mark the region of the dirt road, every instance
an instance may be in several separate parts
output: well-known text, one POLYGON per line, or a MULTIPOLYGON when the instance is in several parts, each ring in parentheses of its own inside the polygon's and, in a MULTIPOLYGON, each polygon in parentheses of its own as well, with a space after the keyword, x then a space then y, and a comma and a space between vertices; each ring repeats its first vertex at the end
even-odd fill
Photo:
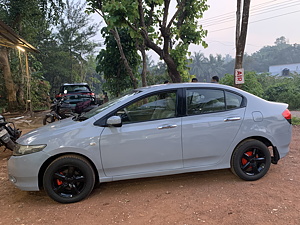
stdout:
POLYGON ((235 225, 239 224, 300 224, 300 196, 299 192, 300 182, 299 164, 300 156, 300 126, 293 126, 293 137, 289 155, 279 161, 278 165, 272 165, 267 175, 260 180, 253 182, 242 181, 231 173, 230 170, 222 170, 143 179, 122 181, 102 184, 94 190, 88 199, 78 203, 65 205, 54 202, 43 192, 25 192, 14 187, 7 179, 7 160, 11 153, 0 151, 0 224, 22 224, 26 225, 37 224, 131 224, 225 224, 235 225))

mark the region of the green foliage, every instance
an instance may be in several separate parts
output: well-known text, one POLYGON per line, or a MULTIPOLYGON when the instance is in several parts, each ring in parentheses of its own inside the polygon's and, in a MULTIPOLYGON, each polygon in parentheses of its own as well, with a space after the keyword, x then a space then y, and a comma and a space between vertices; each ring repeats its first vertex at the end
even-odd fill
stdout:
POLYGON ((163 84, 167 79, 170 83, 170 79, 167 72, 167 67, 165 63, 161 62, 158 62, 155 66, 152 61, 148 58, 147 63, 148 72, 147 75, 147 81, 148 85, 163 84))
POLYGON ((37 75, 36 77, 33 73, 33 78, 31 81, 31 94, 32 98, 31 99, 33 107, 33 110, 44 110, 49 109, 50 105, 50 98, 49 94, 50 90, 50 85, 48 81, 40 79, 42 78, 37 75))
POLYGON ((300 78, 299 74, 295 74, 288 78, 282 78, 278 77, 275 84, 268 85, 265 91, 264 97, 268 100, 273 101, 281 102, 285 102, 289 104, 289 108, 292 109, 300 109, 300 78))
POLYGON ((207 31, 203 30, 202 26, 198 25, 198 20, 203 17, 203 12, 207 10, 206 0, 174 1, 175 5, 169 5, 170 1, 156 0, 151 0, 142 1, 130 0, 126 1, 122 0, 87 0, 89 6, 88 10, 93 11, 100 10, 109 30, 115 27, 122 28, 128 28, 132 38, 143 39, 146 46, 156 52, 162 60, 165 60, 169 70, 172 71, 173 78, 178 83, 181 79, 186 80, 189 76, 186 64, 189 44, 202 44, 205 48, 207 45, 203 39, 207 36, 207 31), (172 18, 170 11, 173 6, 176 12, 172 18))
POLYGON ((187 66, 187 61, 186 56, 188 53, 188 46, 189 45, 180 43, 175 48, 170 51, 170 54, 177 66, 177 69, 181 76, 182 81, 184 82, 188 82, 189 80, 189 69, 187 66))
MULTIPOLYGON (((98 73, 103 74, 105 80, 104 89, 114 96, 118 96, 122 92, 127 89, 133 87, 129 76, 122 61, 118 47, 116 42, 113 36, 106 27, 102 29, 102 34, 105 38, 105 42, 106 48, 101 50, 97 57, 97 67, 96 69, 98 73)), ((132 69, 134 74, 137 76, 139 64, 140 64, 140 58, 135 47, 135 41, 131 37, 127 29, 120 29, 118 30, 123 50, 126 57, 132 69)))
MULTIPOLYGON (((28 0, 24 1, 12 0, 0 0, 0 19, 11 27, 23 38, 32 45, 40 50, 40 54, 28 54, 29 64, 29 68, 31 75, 31 100, 34 108, 41 108, 48 105, 45 99, 48 99, 49 92, 52 97, 59 87, 63 82, 89 82, 93 87, 97 87, 98 94, 101 90, 100 77, 95 71, 95 64, 93 65, 94 69, 91 68, 91 63, 85 58, 94 51, 96 44, 89 39, 96 34, 99 24, 90 24, 90 17, 83 13, 85 4, 73 1, 53 0, 28 0), (54 36, 51 29, 57 32, 54 36), (51 83, 51 92, 49 89, 51 83)), ((25 59, 24 55, 19 56, 15 51, 10 50, 10 65, 15 88, 17 93, 17 100, 21 108, 24 108, 25 102, 27 98, 27 79, 25 71, 25 59)), ((7 102, 5 86, 0 84, 1 104, 7 102)))
MULTIPOLYGON (((255 72, 246 72, 245 75, 245 84, 241 85, 241 89, 248 92, 260 97, 263 97, 263 93, 264 93, 262 85, 259 83, 258 78, 259 74, 258 76, 255 72)), ((230 74, 226 74, 220 81, 221 84, 230 85, 230 86, 234 86, 234 76, 230 74)))
MULTIPOLYGON (((271 76, 267 74, 257 74, 253 72, 246 72, 245 77, 245 84, 241 85, 241 89, 263 98, 270 101, 283 102, 289 104, 289 109, 294 110, 300 110, 300 74, 294 74, 290 77, 286 77, 284 78, 271 76)), ((234 77, 230 74, 226 74, 220 81, 221 84, 229 85, 234 87, 234 77)))
MULTIPOLYGON (((47 81, 49 81, 52 87, 51 92, 52 98, 62 83, 87 82, 93 87, 100 82, 98 81, 99 75, 95 75, 95 64, 93 72, 88 61, 88 56, 93 53, 94 49, 98 44, 91 40, 97 33, 99 24, 91 24, 90 21, 91 18, 84 13, 85 4, 72 1, 66 1, 66 7, 63 16, 60 18, 56 33, 49 36, 43 43, 40 48, 42 53, 37 56, 42 63, 42 72, 47 81)), ((100 89, 101 85, 98 85, 97 92, 95 93, 100 93, 100 89)))
POLYGON ((296 117, 292 117, 292 125, 300 125, 300 118, 296 117))
POLYGON ((202 52, 194 52, 194 56, 193 54, 190 59, 191 62, 189 66, 190 68, 190 75, 195 75, 199 81, 204 82, 210 82, 210 81, 213 76, 217 76, 221 79, 224 75, 224 71, 225 58, 224 58, 220 55, 219 54, 214 57, 211 53, 207 59, 202 52))

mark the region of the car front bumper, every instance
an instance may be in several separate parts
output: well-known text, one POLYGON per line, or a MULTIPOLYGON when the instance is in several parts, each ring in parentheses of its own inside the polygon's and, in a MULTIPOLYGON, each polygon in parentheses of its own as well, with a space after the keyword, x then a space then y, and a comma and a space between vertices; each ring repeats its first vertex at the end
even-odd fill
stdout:
POLYGON ((8 161, 8 176, 10 181, 18 188, 22 190, 29 191, 38 191, 40 190, 39 186, 38 177, 39 171, 42 165, 46 160, 49 156, 42 152, 36 152, 38 153, 27 154, 29 155, 17 156, 11 156, 9 160, 8 161))

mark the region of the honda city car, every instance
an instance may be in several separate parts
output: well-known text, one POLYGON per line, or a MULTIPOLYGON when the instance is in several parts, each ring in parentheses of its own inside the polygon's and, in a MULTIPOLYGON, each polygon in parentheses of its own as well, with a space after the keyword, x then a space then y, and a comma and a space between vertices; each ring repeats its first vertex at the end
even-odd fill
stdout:
POLYGON ((96 183, 128 179, 201 171, 231 168, 232 172, 240 178, 247 181, 252 181, 262 178, 268 171, 272 163, 277 164, 280 159, 288 154, 291 137, 291 115, 287 104, 267 101, 239 89, 225 85, 205 83, 183 83, 179 84, 165 84, 140 88, 108 102, 78 117, 67 119, 53 123, 29 132, 17 140, 18 144, 8 162, 9 179, 20 189, 30 191, 37 191, 43 189, 54 200, 61 203, 70 203, 82 200, 90 194, 96 183))

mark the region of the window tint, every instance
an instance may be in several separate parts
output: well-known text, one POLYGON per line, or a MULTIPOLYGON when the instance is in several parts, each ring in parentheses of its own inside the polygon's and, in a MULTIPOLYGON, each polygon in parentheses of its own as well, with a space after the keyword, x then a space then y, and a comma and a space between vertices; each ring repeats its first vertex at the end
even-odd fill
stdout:
POLYGON ((67 85, 69 86, 64 86, 63 89, 64 94, 66 91, 66 93, 73 92, 81 92, 79 91, 89 92, 90 90, 87 86, 83 85, 67 85))
POLYGON ((190 115, 196 115, 204 113, 214 112, 226 110, 225 109, 224 93, 222 90, 206 89, 195 89, 191 90, 187 90, 186 94, 187 98, 187 114, 190 115))
POLYGON ((225 91, 226 101, 226 108, 228 109, 232 109, 239 108, 241 106, 242 100, 243 99, 242 96, 229 92, 225 91))
POLYGON ((116 115, 120 116, 122 118, 122 122, 125 123, 140 122, 158 119, 163 119, 168 118, 175 117, 176 113, 176 92, 174 91, 172 92, 166 92, 153 95, 147 97, 133 103, 128 106, 117 111, 116 115))

